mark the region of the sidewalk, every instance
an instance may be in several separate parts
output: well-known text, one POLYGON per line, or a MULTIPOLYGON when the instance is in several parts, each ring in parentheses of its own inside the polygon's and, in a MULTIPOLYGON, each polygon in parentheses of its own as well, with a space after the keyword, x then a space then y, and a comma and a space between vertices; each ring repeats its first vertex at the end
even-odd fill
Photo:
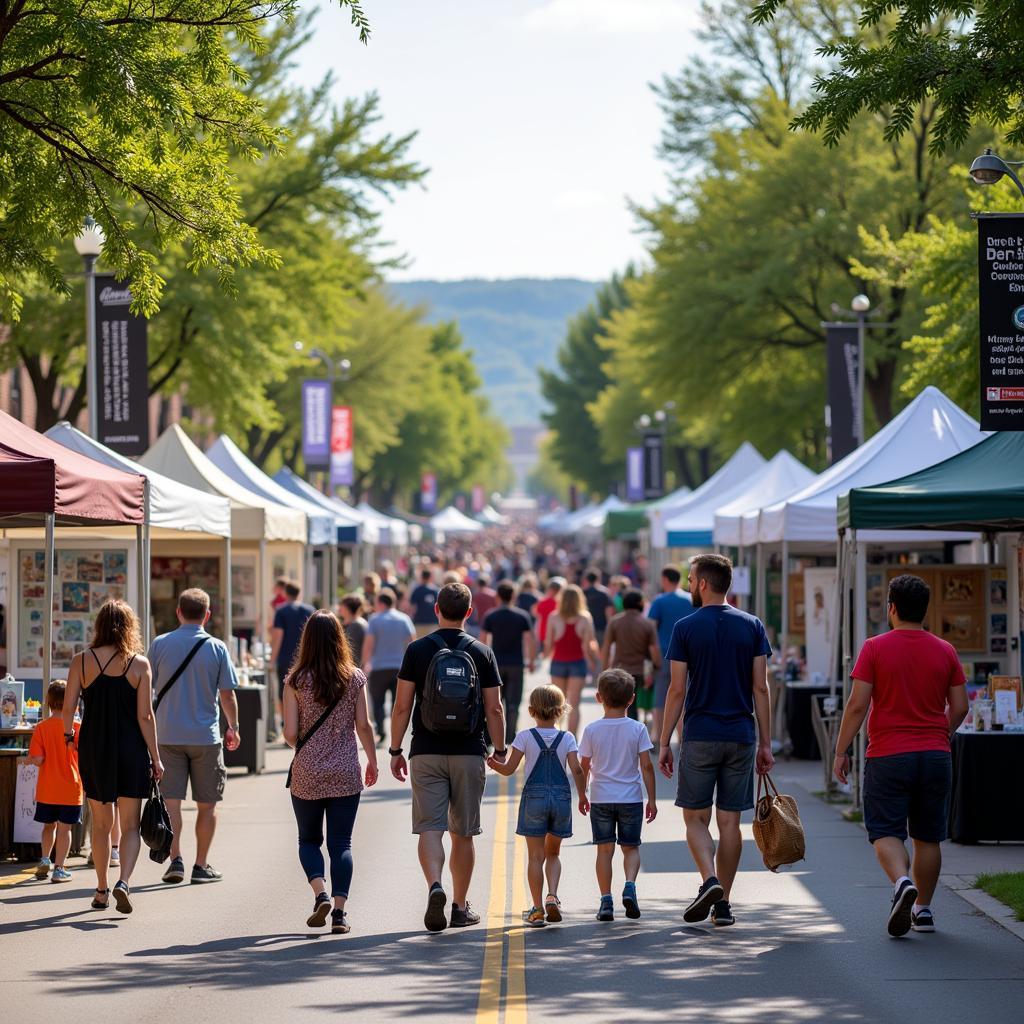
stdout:
MULTIPOLYGON (((940 878, 941 883, 990 918, 1010 931, 1024 942, 1024 922, 1017 921, 1013 913, 1003 904, 974 886, 974 879, 981 874, 1024 870, 1024 843, 964 845, 947 841, 942 844, 943 868, 940 878)), ((780 760, 773 776, 779 784, 785 782, 797 785, 810 794, 821 792, 823 785, 823 771, 821 763, 816 761, 780 760)), ((821 802, 842 820, 844 805, 821 802)), ((852 827, 863 827, 854 823, 848 823, 852 827)))

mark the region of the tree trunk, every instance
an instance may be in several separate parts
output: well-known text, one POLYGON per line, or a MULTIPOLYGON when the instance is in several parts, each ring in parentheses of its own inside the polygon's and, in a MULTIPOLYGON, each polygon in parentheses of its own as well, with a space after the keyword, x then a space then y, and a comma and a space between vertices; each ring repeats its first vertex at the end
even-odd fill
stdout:
POLYGON ((696 486, 694 482, 693 476, 689 462, 688 454, 689 446, 683 445, 677 445, 673 447, 675 457, 675 463, 679 486, 686 486, 693 490, 696 486))
POLYGON ((893 389, 898 363, 897 358, 889 357, 876 363, 872 371, 866 374, 865 385, 869 401, 879 427, 886 425, 893 417, 893 389))

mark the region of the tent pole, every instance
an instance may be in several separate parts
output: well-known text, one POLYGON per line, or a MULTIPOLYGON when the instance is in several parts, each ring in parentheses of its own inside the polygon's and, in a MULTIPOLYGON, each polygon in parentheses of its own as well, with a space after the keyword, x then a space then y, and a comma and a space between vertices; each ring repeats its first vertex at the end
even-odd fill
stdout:
POLYGON ((266 642, 268 635, 268 631, 265 627, 266 609, 269 605, 269 591, 266 578, 266 540, 264 536, 259 539, 258 556, 258 573, 257 594, 260 605, 256 618, 257 634, 253 639, 258 639, 262 642, 266 642))
POLYGON ((765 607, 766 586, 764 556, 764 546, 759 540, 756 545, 756 567, 755 614, 763 622, 766 614, 765 607))
POLYGON ((223 581, 223 615, 224 641, 228 648, 229 652, 233 651, 233 603, 231 557, 231 539, 230 535, 225 538, 223 581))
MULTIPOLYGON (((854 650, 860 652, 866 639, 867 620, 866 615, 866 545, 856 539, 856 531, 850 531, 854 538, 853 546, 854 554, 853 617, 854 629, 853 633, 854 650)), ((853 795, 854 809, 860 810, 862 804, 865 743, 864 735, 865 731, 863 725, 855 740, 854 790, 853 795)), ((851 680, 847 685, 853 685, 851 680)))
POLYGON ((837 668, 840 664, 842 627, 845 601, 843 584, 844 578, 844 552, 845 528, 841 528, 838 536, 836 558, 836 593, 833 634, 830 645, 831 653, 830 660, 829 677, 830 697, 835 698, 837 689, 837 668))
POLYGON ((54 537, 55 517, 54 513, 47 513, 45 517, 44 568, 44 596, 45 606, 43 640, 43 677, 41 685, 41 706, 40 713, 42 718, 50 717, 46 698, 47 690, 50 681, 52 668, 53 597, 54 553, 55 541, 54 537))
POLYGON ((789 560, 789 541, 783 538, 781 556, 782 570, 781 603, 780 648, 782 653, 784 672, 787 660, 787 647, 790 609, 788 600, 789 560))
POLYGON ((143 647, 148 651, 149 645, 144 579, 146 575, 145 564, 144 523, 136 525, 136 574, 137 578, 136 599, 136 608, 141 624, 141 632, 143 647))
POLYGON ((1021 537, 1020 533, 1007 536, 1005 547, 1007 564, 1006 571, 1007 586, 1008 638, 1008 669, 1010 675, 1020 676, 1022 659, 1020 647, 1020 591, 1019 552, 1021 537))

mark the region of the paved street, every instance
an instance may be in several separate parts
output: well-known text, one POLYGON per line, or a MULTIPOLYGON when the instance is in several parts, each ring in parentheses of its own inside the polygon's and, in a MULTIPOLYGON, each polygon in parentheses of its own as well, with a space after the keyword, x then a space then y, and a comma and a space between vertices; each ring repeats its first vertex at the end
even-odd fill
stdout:
POLYGON ((935 899, 939 933, 892 941, 883 933, 889 892, 860 829, 812 797, 794 778, 817 779, 803 766, 779 767, 778 782, 797 795, 808 834, 809 860, 795 870, 773 876, 763 868, 749 831, 733 903, 739 922, 731 930, 681 924, 681 907, 698 884, 681 838, 681 820, 663 779, 659 819, 646 831, 639 891, 644 915, 642 921, 598 925, 588 822, 577 817, 577 836, 565 845, 563 895, 566 921, 539 931, 522 928, 524 844, 514 842, 515 788, 490 780, 472 899, 485 916, 480 928, 429 935, 421 928, 425 890, 409 833, 409 793, 388 776, 362 803, 354 841, 356 871, 349 913, 353 931, 348 937, 312 936, 304 924, 311 902, 295 856, 293 819, 283 783, 288 753, 274 749, 264 776, 232 778, 211 860, 227 875, 219 886, 167 888, 159 882, 160 869, 146 859, 136 875, 136 912, 129 918, 87 909, 94 876, 82 865, 68 887, 23 880, 0 889, 4 1019, 26 1024, 59 1018, 73 1005, 76 1019, 203 1024, 239 1020, 328 1019, 335 1015, 358 1021, 555 1022, 577 1017, 595 1021, 810 1020, 931 1022, 957 1013, 994 1022, 1018 1022, 1024 999, 1024 944, 944 888, 935 899))

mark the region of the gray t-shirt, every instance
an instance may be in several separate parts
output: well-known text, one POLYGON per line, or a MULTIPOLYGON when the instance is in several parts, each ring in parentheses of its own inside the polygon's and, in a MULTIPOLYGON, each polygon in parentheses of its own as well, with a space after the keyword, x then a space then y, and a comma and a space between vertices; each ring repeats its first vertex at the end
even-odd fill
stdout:
POLYGON ((415 636, 415 628, 409 616, 392 608, 385 612, 379 612, 372 616, 368 623, 368 634, 374 638, 374 647, 371 659, 372 670, 393 669, 401 668, 407 644, 410 638, 415 636))
MULTIPOLYGON (((219 639, 209 637, 167 694, 156 713, 158 739, 161 744, 178 745, 213 745, 221 742, 219 727, 219 690, 234 690, 239 683, 227 649, 219 639)), ((153 639, 148 656, 152 666, 154 702, 197 641, 210 635, 199 625, 183 625, 174 631, 153 639)))
POLYGON ((364 618, 358 617, 344 624, 343 628, 349 643, 355 665, 361 667, 364 641, 367 633, 368 623, 364 618))

